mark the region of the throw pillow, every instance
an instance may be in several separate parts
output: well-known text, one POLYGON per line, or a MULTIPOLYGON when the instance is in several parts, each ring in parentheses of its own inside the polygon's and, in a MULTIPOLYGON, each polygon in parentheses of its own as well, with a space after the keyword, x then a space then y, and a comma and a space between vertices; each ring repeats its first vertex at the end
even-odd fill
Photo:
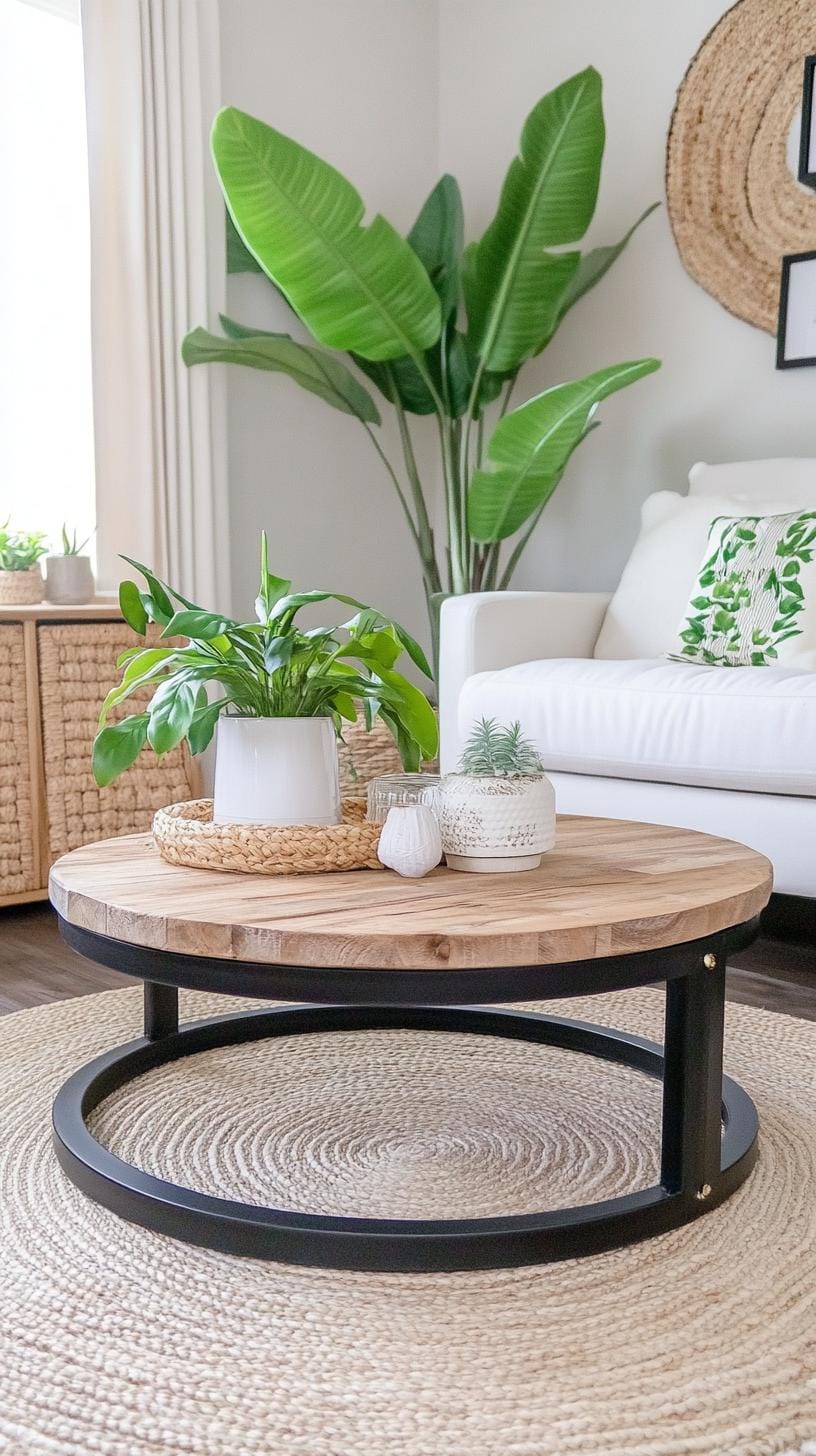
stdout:
POLYGON ((595 658, 613 660, 662 657, 676 649, 678 622, 689 599, 689 587, 706 547, 709 529, 716 516, 767 515, 793 510, 799 502, 785 498, 759 503, 737 495, 696 497, 664 491, 649 496, 642 506, 642 528, 608 608, 594 651, 595 658))
POLYGON ((802 511, 770 516, 750 515, 716 518, 711 525, 706 551, 679 627, 680 643, 667 655, 676 660, 726 667, 757 666, 800 660, 816 647, 816 511, 802 511))

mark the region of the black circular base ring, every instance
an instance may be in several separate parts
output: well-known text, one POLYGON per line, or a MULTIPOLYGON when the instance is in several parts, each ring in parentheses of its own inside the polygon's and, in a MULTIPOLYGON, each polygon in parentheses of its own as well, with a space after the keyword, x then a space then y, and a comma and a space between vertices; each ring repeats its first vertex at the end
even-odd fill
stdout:
POLYGON ((546 1015, 469 1007, 311 1005, 210 1018, 153 1041, 141 1038, 107 1052, 74 1073, 58 1092, 53 1113, 55 1151, 63 1170, 84 1193, 126 1219, 190 1243, 238 1255, 316 1266, 384 1271, 457 1270, 522 1265, 579 1257, 651 1237, 682 1225, 723 1202, 745 1179, 756 1161, 758 1121, 754 1103, 736 1082, 723 1078, 721 1169, 702 1198, 697 1191, 673 1192, 660 1185, 594 1204, 525 1215, 456 1220, 411 1220, 334 1217, 253 1206, 182 1188, 127 1164, 95 1141, 85 1120, 107 1096, 150 1069, 196 1052, 268 1038, 304 1033, 394 1028, 451 1031, 512 1038, 581 1052, 624 1064, 660 1079, 663 1073, 663 1049, 658 1044, 614 1030, 546 1015))

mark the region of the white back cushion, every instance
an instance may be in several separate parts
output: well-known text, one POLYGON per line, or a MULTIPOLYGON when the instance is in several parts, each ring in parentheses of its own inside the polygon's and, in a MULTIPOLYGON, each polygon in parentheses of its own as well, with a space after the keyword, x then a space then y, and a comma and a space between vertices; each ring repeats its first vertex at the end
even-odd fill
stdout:
POLYGON ((795 508, 816 509, 816 459, 804 458, 780 458, 711 465, 701 461, 693 465, 689 474, 689 489, 692 496, 741 497, 749 501, 760 499, 764 502, 785 502, 785 506, 775 505, 776 510, 795 508))
MULTIPOLYGON (((598 659, 656 658, 676 649, 678 629, 707 544, 710 523, 718 516, 738 516, 745 513, 772 514, 792 510, 805 503, 795 499, 740 495, 722 496, 697 491, 686 497, 665 490, 648 497, 643 505, 641 531, 606 614, 593 654, 598 659)), ((724 467, 701 467, 710 471, 743 468, 724 467)), ((816 483, 812 501, 816 509, 816 483)))

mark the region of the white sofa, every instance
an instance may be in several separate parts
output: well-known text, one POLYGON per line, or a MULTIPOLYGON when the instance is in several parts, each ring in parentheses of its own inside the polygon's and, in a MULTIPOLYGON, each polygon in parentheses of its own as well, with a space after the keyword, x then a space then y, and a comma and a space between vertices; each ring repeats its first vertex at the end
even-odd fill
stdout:
POLYGON ((479 716, 519 721, 538 746, 555 787, 559 811, 694 827, 745 842, 767 854, 775 866, 775 890, 789 896, 816 897, 816 677, 808 665, 721 668, 671 662, 662 653, 668 621, 677 628, 705 543, 708 522, 728 499, 747 513, 816 507, 816 461, 783 460, 693 467, 688 498, 653 496, 644 508, 644 530, 608 616, 609 593, 510 592, 477 594, 447 600, 442 609, 440 679, 441 761, 443 772, 456 768, 463 738, 479 716), (649 609, 648 582, 657 538, 672 546, 665 559, 660 609, 649 609), (632 604, 640 590, 645 606, 632 624, 632 604))

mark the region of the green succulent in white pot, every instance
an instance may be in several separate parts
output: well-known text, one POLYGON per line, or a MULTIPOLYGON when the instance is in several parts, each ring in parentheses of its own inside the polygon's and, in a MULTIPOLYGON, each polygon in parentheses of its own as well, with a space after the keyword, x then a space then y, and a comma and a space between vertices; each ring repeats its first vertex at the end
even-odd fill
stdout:
POLYGON ((105 699, 93 751, 93 768, 98 785, 108 785, 131 765, 146 745, 160 757, 185 742, 194 755, 208 747, 218 724, 213 815, 217 822, 284 824, 331 824, 341 821, 336 744, 345 724, 362 716, 369 730, 379 717, 393 734, 406 770, 414 771, 438 750, 436 715, 424 693, 394 667, 404 653, 427 677, 431 673, 423 651, 405 629, 376 610, 342 593, 319 590, 292 592, 292 582, 268 571, 266 535, 262 537, 260 586, 254 622, 243 623, 196 606, 137 562, 131 562, 145 578, 146 591, 128 579, 120 586, 120 603, 125 620, 143 638, 154 623, 154 639, 121 654, 122 680, 105 699), (298 617, 304 607, 330 601, 355 608, 354 616, 339 626, 303 627, 298 617), (148 692, 151 700, 137 712, 111 724, 109 714, 134 694, 148 692))
POLYGON ((479 872, 504 872, 537 868, 543 853, 553 847, 555 840, 555 798, 552 786, 544 772, 541 758, 531 741, 523 736, 519 720, 505 726, 483 717, 473 728, 462 752, 459 772, 444 775, 436 792, 434 803, 447 862, 451 868, 479 872))

